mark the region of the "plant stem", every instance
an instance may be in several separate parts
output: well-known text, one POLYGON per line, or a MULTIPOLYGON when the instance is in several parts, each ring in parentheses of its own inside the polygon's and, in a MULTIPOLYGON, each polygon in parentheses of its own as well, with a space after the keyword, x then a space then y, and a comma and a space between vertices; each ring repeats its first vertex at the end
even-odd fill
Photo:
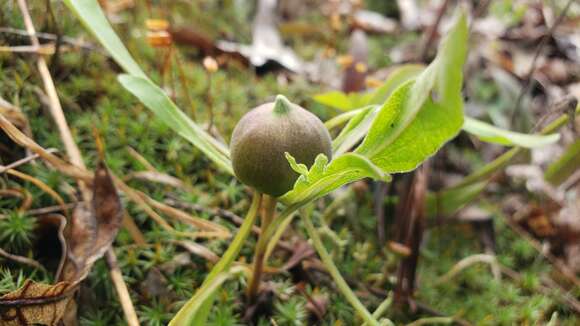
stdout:
MULTIPOLYGON (((209 308, 211 308, 211 304, 207 304, 203 310, 194 315, 191 312, 196 305, 200 295, 207 287, 211 286, 213 279, 229 268, 238 255, 254 224, 260 204, 261 194, 255 192, 253 196, 252 202, 244 221, 232 242, 217 264, 212 269, 204 281, 202 285, 196 292, 192 298, 182 307, 169 324, 169 326, 187 325, 198 324, 203 324, 203 320, 209 312, 209 308)), ((213 302, 211 300, 206 302, 213 302)))
POLYGON ((326 268, 332 277, 339 289, 353 307, 364 320, 367 325, 374 326, 378 326, 379 322, 375 319, 359 300, 343 278, 334 263, 332 259, 326 250, 318 234, 313 225, 308 213, 301 214, 309 236, 312 240, 313 244, 326 268))
POLYGON ((262 273, 263 271, 264 259, 269 236, 265 231, 274 219, 277 201, 277 198, 267 195, 263 195, 261 218, 261 227, 263 231, 260 235, 258 242, 255 249, 253 273, 249 283, 247 293, 248 301, 250 304, 254 303, 258 292, 262 273))

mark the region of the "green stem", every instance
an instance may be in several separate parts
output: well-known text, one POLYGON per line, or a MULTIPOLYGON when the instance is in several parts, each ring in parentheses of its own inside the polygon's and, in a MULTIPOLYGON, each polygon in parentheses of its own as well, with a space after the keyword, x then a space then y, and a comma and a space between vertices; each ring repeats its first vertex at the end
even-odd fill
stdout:
POLYGON ((222 257, 209 273, 202 285, 196 292, 194 296, 182 307, 170 322, 168 326, 193 325, 203 325, 213 302, 213 296, 207 300, 204 307, 196 314, 192 314, 197 310, 191 310, 196 306, 200 296, 212 283, 213 279, 221 273, 229 268, 238 255, 255 222, 261 198, 261 194, 255 192, 253 196, 252 202, 244 221, 232 242, 222 257))
POLYGON ((334 263, 332 259, 326 250, 321 240, 316 231, 308 213, 302 215, 305 226, 309 236, 312 240, 313 244, 326 268, 335 282, 339 289, 353 307, 364 320, 365 320, 366 324, 373 326, 378 326, 379 322, 375 319, 359 300, 343 278, 334 263))
MULTIPOLYGON (((393 298, 392 291, 385 299, 376 309, 372 314, 373 318, 377 319, 378 320, 392 304, 393 298)), ((386 319, 381 320, 380 325, 383 326, 383 325, 390 326, 394 325, 393 322, 388 319, 384 318, 386 319)), ((367 326, 366 322, 363 326, 367 326)))
MULTIPOLYGON (((266 247, 268 240, 266 232, 262 232, 259 237, 259 239, 255 249, 255 253, 253 265, 253 272, 248 287, 247 295, 249 303, 254 303, 259 289, 264 262, 266 247)), ((261 215, 262 219, 261 224, 262 230, 266 230, 274 219, 277 201, 277 199, 268 195, 263 195, 263 210, 261 215)))
MULTIPOLYGON (((457 184, 450 187, 449 189, 454 189, 473 184, 491 175, 498 170, 504 167, 517 155, 528 149, 520 147, 514 147, 491 162, 487 164, 482 168, 465 177, 457 184)), ((564 125, 569 121, 569 114, 564 114, 542 129, 540 134, 544 135, 552 133, 564 125)), ((580 106, 576 108, 575 114, 577 115, 580 111, 580 106)))

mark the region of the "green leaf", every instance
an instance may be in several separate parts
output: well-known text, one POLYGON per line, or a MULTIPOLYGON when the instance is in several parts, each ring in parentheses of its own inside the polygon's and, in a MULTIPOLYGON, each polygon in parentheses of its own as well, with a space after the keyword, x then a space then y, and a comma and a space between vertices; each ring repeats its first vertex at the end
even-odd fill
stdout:
POLYGON ((356 115, 352 117, 336 138, 332 142, 333 153, 336 155, 341 155, 357 144, 367 133, 378 111, 379 107, 377 106, 368 106, 361 109, 356 115))
POLYGON ((342 111, 349 111, 364 106, 369 99, 372 94, 366 93, 346 93, 339 91, 332 91, 325 93, 316 95, 312 98, 317 102, 324 105, 335 108, 342 111))
POLYGON ((169 98, 163 91, 163 90, 145 78, 123 74, 118 77, 119 82, 130 92, 135 96, 147 107, 155 113, 157 117, 163 121, 176 132, 193 144, 225 171, 233 175, 233 171, 227 147, 216 140, 208 134, 199 126, 189 119, 169 98))
POLYGON ((284 195, 281 200, 288 204, 305 203, 321 197, 346 184, 367 177, 382 180, 388 180, 390 176, 386 174, 364 157, 354 153, 348 153, 338 157, 329 163, 327 157, 323 154, 319 154, 314 163, 308 171, 303 164, 297 164, 294 158, 288 153, 285 154, 292 168, 301 175, 297 180, 293 189, 284 195))
POLYGON ((373 91, 367 104, 368 105, 380 105, 384 103, 395 90, 397 88, 404 83, 417 77, 425 68, 425 66, 420 64, 405 64, 394 69, 389 75, 385 83, 373 91))
POLYGON ((156 114, 156 116, 171 128, 198 148, 225 171, 233 175, 233 171, 229 157, 229 152, 227 147, 212 137, 196 124, 171 101, 160 88, 153 84, 132 57, 112 28, 96 0, 65 0, 65 5, 78 16, 81 21, 95 36, 116 61, 129 75, 120 75, 119 80, 123 86, 135 95, 143 103, 156 114))
POLYGON ((551 144, 556 142, 560 139, 560 134, 542 135, 533 135, 514 132, 502 129, 473 118, 465 117, 463 128, 466 131, 476 136, 481 140, 487 142, 510 146, 519 146, 527 148, 535 148, 551 144))
POLYGON ((354 151, 368 158, 387 173, 411 171, 435 152, 458 133, 463 123, 463 103, 461 93, 463 79, 462 67, 466 57, 468 29, 465 14, 461 9, 456 16, 454 25, 441 44, 437 57, 417 78, 406 82, 395 90, 381 108, 362 144, 354 151))
POLYGON ((485 181, 465 186, 463 187, 450 189, 428 194, 427 198, 426 207, 427 215, 431 217, 436 216, 450 216, 479 196, 480 193, 484 190, 487 183, 485 181))
POLYGON ((580 166, 580 139, 578 139, 568 147, 561 157, 548 166, 545 175, 545 179, 553 185, 558 186, 568 179, 569 177, 577 171, 580 166))
POLYGON ((134 60, 112 28, 105 16, 101 8, 96 0, 64 0, 64 2, 71 11, 73 11, 85 26, 99 41, 107 50, 118 64, 127 72, 130 74, 144 78, 148 78, 139 66, 134 60))

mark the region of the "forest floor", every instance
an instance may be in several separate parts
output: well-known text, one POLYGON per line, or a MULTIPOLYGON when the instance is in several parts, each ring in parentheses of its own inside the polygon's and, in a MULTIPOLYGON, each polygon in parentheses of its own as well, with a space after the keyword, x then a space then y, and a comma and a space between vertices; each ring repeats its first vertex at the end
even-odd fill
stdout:
MULTIPOLYGON (((547 209, 545 188, 534 183, 533 172, 518 174, 506 168, 485 182, 485 190, 461 211, 453 210, 449 216, 428 208, 411 305, 394 303, 385 314, 398 325, 429 317, 450 317, 431 321, 482 324, 544 324, 553 319, 566 326, 580 323, 578 307, 580 216, 570 213, 575 221, 558 224, 559 210, 547 209)), ((222 56, 198 41, 181 40, 194 32, 212 41, 220 39, 250 44, 255 6, 241 1, 138 1, 124 9, 122 1, 100 1, 108 4, 108 17, 124 43, 148 75, 169 94, 185 112, 227 144, 236 122, 250 109, 282 94, 326 121, 341 112, 314 100, 315 95, 341 87, 348 59, 351 26, 346 18, 336 22, 310 1, 299 1, 281 14, 284 19, 280 28, 284 41, 301 58, 319 67, 330 64, 330 70, 318 69, 317 76, 293 73, 275 66, 256 67, 235 56, 222 56), (153 18, 170 21, 174 45, 152 47, 146 21, 153 18), (215 71, 208 60, 207 55, 217 58, 218 67, 215 71)), ((203 154, 159 120, 117 82, 121 70, 61 1, 29 1, 30 14, 48 54, 44 55, 74 139, 89 170, 97 169, 101 145, 108 169, 145 198, 169 205, 225 228, 233 235, 252 200, 248 188, 215 167, 203 154), (64 38, 55 51, 54 34, 64 38)), ((580 93, 579 41, 570 55, 560 41, 578 39, 578 4, 568 9, 559 38, 549 36, 528 92, 523 95, 523 109, 511 126, 510 119, 517 97, 528 79, 528 67, 548 26, 540 14, 551 13, 550 26, 564 6, 541 8, 522 1, 500 0, 491 5, 484 16, 506 29, 488 31, 500 35, 486 53, 479 35, 472 37, 465 81, 466 112, 505 128, 526 131, 544 116, 542 110, 566 95, 580 93)), ((200 229, 160 209, 155 210, 171 227, 167 228, 151 217, 144 204, 121 195, 126 219, 112 245, 141 325, 166 325, 200 285, 231 240, 210 234, 193 239, 187 235, 200 229)), ((54 225, 47 221, 43 207, 59 214, 59 198, 66 204, 80 201, 76 181, 37 158, 14 169, 34 178, 26 182, 1 168, 30 154, 0 131, 0 248, 5 252, 40 263, 41 267, 0 255, 0 295, 19 289, 26 280, 54 284, 61 251, 54 225), (39 180, 55 193, 37 185, 39 180)), ((286 247, 275 251, 267 265, 281 268, 266 276, 267 290, 262 292, 258 312, 251 312, 243 298, 247 282, 242 278, 227 282, 219 292, 207 325, 245 325, 249 317, 258 325, 353 325, 361 322, 309 249, 304 225, 297 219, 282 239, 286 247)), ((397 270, 403 255, 392 242, 397 229, 395 206, 405 180, 398 176, 383 199, 386 241, 382 246, 377 230, 377 183, 359 181, 318 202, 312 216, 334 261, 366 307, 372 312, 397 287, 397 270)), ((0 98, 20 111, 16 120, 42 148, 54 148, 56 156, 67 159, 61 137, 47 104, 50 100, 36 65, 37 55, 25 50, 30 43, 23 18, 15 0, 0 3, 0 98)), ((439 38, 437 34, 423 57, 419 57, 441 2, 435 1, 422 9, 431 15, 419 28, 366 35, 368 54, 364 61, 367 80, 383 80, 389 68, 402 62, 431 60, 439 38)), ((432 159, 430 189, 435 194, 450 180, 485 166, 510 148, 482 142, 463 132, 432 159)), ((124 325, 126 319, 104 258, 95 263, 76 296, 81 326, 124 325)), ((534 150, 509 164, 539 168, 540 173, 578 140, 569 126, 564 126, 559 143, 534 150)), ((396 7, 368 0, 367 7, 398 21, 396 7)), ((252 262, 255 234, 242 249, 240 262, 252 262)), ((568 200, 580 195, 576 185, 565 191, 568 200)), ((450 4, 446 17, 453 12, 450 4)))

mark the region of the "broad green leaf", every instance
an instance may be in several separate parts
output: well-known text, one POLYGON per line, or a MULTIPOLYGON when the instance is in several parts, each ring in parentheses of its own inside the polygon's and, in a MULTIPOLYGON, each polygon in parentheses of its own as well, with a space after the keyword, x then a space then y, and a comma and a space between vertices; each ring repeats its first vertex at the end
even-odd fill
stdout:
POLYGON ((372 96, 369 97, 369 101, 365 104, 370 105, 382 105, 395 90, 397 88, 401 85, 408 81, 417 77, 425 68, 425 66, 420 64, 405 64, 393 70, 388 76, 387 80, 382 85, 372 92, 372 96))
POLYGON ((317 102, 324 105, 335 108, 342 111, 348 111, 356 109, 364 106, 369 99, 372 94, 368 93, 346 93, 339 91, 331 91, 326 93, 316 95, 312 98, 317 102))
POLYGON ((148 78, 139 66, 134 60, 107 20, 101 8, 96 0, 64 0, 64 2, 70 10, 74 12, 85 26, 99 41, 107 50, 115 60, 127 73, 144 78, 148 78))
POLYGON ((303 164, 298 164, 290 154, 286 153, 286 157, 294 170, 301 174, 295 183, 294 188, 283 196, 281 200, 288 204, 305 203, 321 197, 346 184, 367 177, 380 180, 388 180, 390 176, 386 174, 374 165, 366 158, 354 153, 348 153, 340 156, 328 163, 328 158, 323 154, 319 154, 314 163, 308 171, 303 164))
POLYGON ((118 77, 119 82, 130 92, 139 99, 142 103, 156 114, 158 118, 165 122, 173 130, 196 146, 206 155, 216 163, 220 168, 233 175, 233 171, 227 147, 216 140, 208 134, 199 126, 189 119, 168 97, 163 90, 145 78, 123 74, 118 77))
POLYGON ((426 203, 427 207, 426 210, 429 217, 437 216, 448 216, 452 215, 479 196, 479 195, 485 188, 487 182, 480 182, 474 184, 468 185, 460 188, 456 188, 428 194, 426 203))
POLYGON ((367 133, 378 111, 379 106, 368 106, 358 110, 358 114, 352 117, 347 124, 341 131, 337 137, 333 140, 332 145, 334 155, 340 155, 346 152, 358 143, 367 133))
POLYGON ((580 166, 580 139, 578 139, 568 147, 561 157, 548 166, 545 175, 545 179, 553 185, 559 186, 578 170, 580 166))
POLYGON ((434 153, 447 141, 457 134, 463 124, 463 103, 461 93, 463 79, 462 67, 466 57, 468 32, 466 18, 462 10, 456 16, 454 25, 442 42, 437 57, 415 80, 407 81, 396 89, 381 108, 362 144, 354 151, 368 158, 386 173, 403 172, 412 170, 434 153))
POLYGON ((560 134, 543 135, 523 134, 502 129, 473 118, 465 117, 463 128, 466 131, 476 136, 481 140, 487 142, 510 146, 519 146, 527 148, 533 148, 548 145, 556 142, 560 139, 560 134))

